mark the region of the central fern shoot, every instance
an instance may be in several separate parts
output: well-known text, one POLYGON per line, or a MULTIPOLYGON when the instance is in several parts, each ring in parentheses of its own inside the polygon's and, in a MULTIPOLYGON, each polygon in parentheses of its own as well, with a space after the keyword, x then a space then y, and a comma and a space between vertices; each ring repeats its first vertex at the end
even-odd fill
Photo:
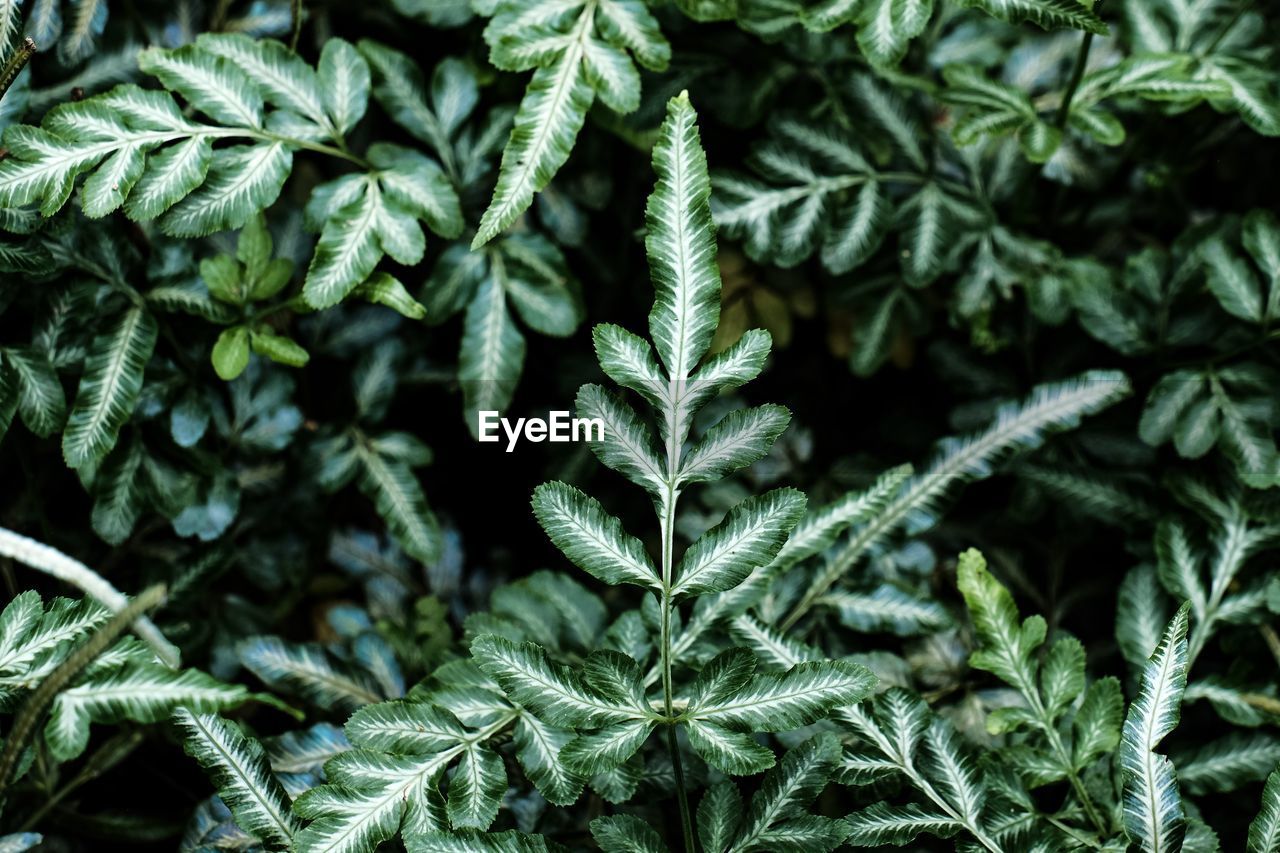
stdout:
MULTIPOLYGON (((782 673, 757 673, 757 656, 747 649, 730 649, 710 660, 692 680, 678 677, 672 639, 681 601, 734 588, 777 556, 806 509, 805 496, 785 487, 743 501, 678 556, 674 524, 680 493, 692 484, 718 479, 763 457, 790 421, 788 410, 770 404, 732 412, 687 449, 694 414, 718 393, 742 385, 760 373, 771 346, 768 334, 752 330, 721 354, 706 357, 719 320, 720 290, 707 168, 691 104, 685 93, 671 101, 652 154, 658 181, 648 201, 646 247, 656 299, 648 321, 653 345, 618 326, 599 325, 593 335, 602 370, 616 383, 639 394, 653 410, 658 436, 621 396, 594 384, 582 387, 577 398, 578 414, 604 422, 604 438, 591 444, 600 461, 651 493, 658 520, 661 548, 656 566, 642 544, 593 498, 562 482, 545 483, 534 492, 533 511, 550 538, 572 562, 605 583, 639 585, 657 598, 661 697, 647 696, 639 662, 617 651, 594 652, 579 671, 557 665, 536 643, 517 644, 496 635, 479 636, 471 648, 482 668, 500 683, 511 699, 549 723, 579 732, 558 756, 572 771, 590 776, 615 769, 638 751, 656 727, 665 727, 686 850, 694 850, 694 829, 684 779, 677 728, 683 728, 695 753, 725 774, 755 774, 775 765, 774 753, 756 741, 752 733, 788 730, 816 722, 837 706, 851 705, 868 695, 876 681, 868 669, 849 662, 805 661, 782 673)), ((624 824, 608 824, 607 832, 625 831, 624 824)))

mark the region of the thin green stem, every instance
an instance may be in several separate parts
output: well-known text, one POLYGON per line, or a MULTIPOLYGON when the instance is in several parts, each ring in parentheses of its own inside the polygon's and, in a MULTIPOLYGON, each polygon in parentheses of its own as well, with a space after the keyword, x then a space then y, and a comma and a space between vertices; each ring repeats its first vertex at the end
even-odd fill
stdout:
POLYGON ((145 590, 116 613, 43 680, 29 696, 13 719, 3 749, 0 753, 0 795, 4 792, 17 769, 22 754, 45 712, 56 696, 140 617, 147 611, 163 602, 166 592, 164 585, 155 585, 145 590))
POLYGON ((292 25, 289 46, 291 51, 297 53, 297 47, 300 37, 303 19, 303 0, 292 0, 291 5, 291 11, 292 25))
POLYGON ((1087 32, 1083 36, 1068 86, 1065 92, 1055 120, 1055 125, 1060 129, 1065 129, 1068 121, 1072 102, 1084 76, 1091 47, 1094 37, 1093 32, 1087 32))
MULTIPOLYGON (((662 579, 660 649, 664 714, 668 721, 674 718, 671 648, 672 587, 675 511, 680 491, 671 484, 663 502, 661 524, 662 548, 662 579)), ((667 730, 667 741, 672 764, 686 853, 696 853, 695 837, 675 725, 669 722, 667 730)), ((669 465, 673 458, 669 455, 669 465)))

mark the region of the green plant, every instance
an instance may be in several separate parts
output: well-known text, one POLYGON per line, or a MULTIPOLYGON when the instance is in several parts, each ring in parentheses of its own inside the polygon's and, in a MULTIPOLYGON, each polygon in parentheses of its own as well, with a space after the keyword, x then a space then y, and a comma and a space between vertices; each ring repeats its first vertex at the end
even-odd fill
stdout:
POLYGON ((1269 4, 1222 0, 225 0, 0 0, 0 589, 0 849, 483 851, 1096 850, 1280 852, 1280 582, 1278 578, 1280 227, 1274 212, 1274 138, 1280 134, 1280 18, 1269 4), (587 430, 563 444, 538 425, 564 411, 587 430))

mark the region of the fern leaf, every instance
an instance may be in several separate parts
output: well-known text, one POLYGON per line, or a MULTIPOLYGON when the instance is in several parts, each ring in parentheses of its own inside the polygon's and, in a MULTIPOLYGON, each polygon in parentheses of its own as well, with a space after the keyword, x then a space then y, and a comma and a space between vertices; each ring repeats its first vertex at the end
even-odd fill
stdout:
POLYGON ((658 177, 646 209, 646 251, 656 295, 648 323, 655 347, 673 382, 684 382, 707 351, 719 320, 720 276, 716 263, 706 158, 700 143, 694 111, 686 94, 669 101, 666 118, 653 152, 653 165, 658 177))
POLYGON ((197 47, 206 52, 220 56, 244 72, 263 93, 266 100, 276 107, 292 111, 321 127, 328 127, 334 131, 327 118, 317 72, 280 42, 268 40, 255 40, 240 33, 203 33, 196 40, 197 47))
POLYGON ((534 513, 543 529, 551 540, 574 564, 608 584, 630 583, 656 590, 662 589, 660 579, 640 541, 626 532, 619 521, 604 510, 596 500, 563 483, 554 482, 541 485, 535 491, 533 501, 534 513))
POLYGON ((1280 767, 1268 776, 1263 792, 1260 811, 1250 825, 1248 837, 1248 853, 1275 853, 1280 850, 1280 767))
POLYGON ((459 377, 464 389, 469 424, 475 421, 475 413, 484 410, 503 411, 509 403, 523 367, 526 342, 515 324, 506 304, 503 290, 497 278, 491 277, 482 282, 468 309, 459 363, 459 377))
POLYGON ((1188 751, 1180 752, 1173 757, 1179 783, 1183 790, 1192 795, 1230 792, 1248 784, 1263 781, 1280 762, 1280 740, 1260 732, 1233 732, 1188 751))
POLYGON ((197 670, 176 671, 150 663, 130 663, 120 667, 104 667, 100 658, 97 668, 87 673, 80 683, 58 694, 52 706, 44 737, 51 751, 60 760, 65 761, 80 755, 88 745, 91 723, 113 723, 125 720, 144 723, 153 723, 165 719, 180 705, 196 711, 215 711, 238 705, 248 697, 248 689, 238 685, 227 685, 197 670))
POLYGON ((869 550, 898 527, 913 535, 931 527, 937 521, 937 507, 944 495, 958 484, 992 476, 996 461, 1015 452, 1031 450, 1041 446, 1050 433, 1076 427, 1083 417, 1110 406, 1127 395, 1131 387, 1122 373, 1099 370, 1065 382, 1038 386, 1023 402, 1001 405, 990 428, 971 436, 943 440, 932 462, 908 482, 888 505, 849 537, 831 557, 788 620, 792 621, 818 599, 869 550))
POLYGON ((288 643, 276 637, 260 636, 241 641, 237 649, 241 662, 263 681, 274 688, 283 688, 301 695, 319 708, 335 707, 353 710, 362 706, 378 702, 385 698, 365 673, 338 665, 318 646, 288 643))
POLYGON ((47 357, 28 347, 11 347, 4 350, 2 356, 3 362, 11 370, 15 380, 16 392, 13 397, 16 401, 16 409, 23 422, 33 433, 42 438, 48 437, 63 427, 66 417, 66 402, 64 392, 54 367, 47 357))
POLYGON ((63 453, 68 466, 76 468, 97 462, 109 452, 116 442, 119 430, 132 414, 142 388, 144 371, 154 348, 158 332, 154 318, 142 308, 133 307, 126 310, 115 320, 114 325, 91 344, 85 363, 85 370, 63 434, 63 453))
MULTIPOLYGON (((225 230, 240 228, 252 217, 275 202, 292 168, 292 151, 282 142, 232 146, 215 150, 209 160, 207 179, 200 187, 170 208, 160 217, 160 228, 167 235, 177 237, 199 237, 225 230)), ((167 188, 165 195, 176 194, 176 188, 167 188)))
POLYGON ((685 456, 680 466, 680 480, 687 483, 712 481, 722 479, 734 471, 752 464, 765 456, 776 440, 786 429, 790 422, 790 412, 782 406, 766 405, 732 411, 710 428, 702 438, 685 456))
POLYGON ((911 40, 923 32, 933 12, 933 0, 875 0, 862 6, 858 19, 858 44, 863 54, 875 65, 894 65, 902 59, 911 40))
POLYGON ((420 485, 409 463, 388 453, 381 452, 378 443, 361 440, 356 447, 361 469, 360 487, 374 502, 377 510, 392 534, 409 555, 426 564, 434 563, 442 546, 438 522, 429 507, 420 485))
POLYGON ((668 853, 669 849, 655 830, 638 818, 630 815, 620 814, 593 819, 590 824, 591 833, 603 853, 668 853))
POLYGON ((672 595, 689 596, 722 591, 734 587, 749 575, 752 570, 768 563, 777 555, 791 530, 803 515, 806 503, 805 495, 793 489, 777 489, 758 497, 748 498, 730 510, 725 520, 690 545, 679 564, 672 595))
MULTIPOLYGON (((823 733, 787 752, 780 763, 766 775, 760 788, 753 797, 733 844, 734 850, 765 849, 779 849, 774 838, 786 838, 788 822, 812 820, 812 816, 805 815, 805 810, 826 785, 834 771, 840 753, 838 740, 832 735, 823 733)), ((817 838, 817 849, 830 850, 837 846, 848 832, 848 827, 839 821, 824 822, 817 838)))
POLYGON ((886 845, 902 846, 912 843, 921 833, 948 839, 963 827, 960 823, 944 814, 932 812, 914 804, 894 806, 883 803, 877 803, 848 816, 847 820, 851 827, 851 834, 847 841, 852 845, 862 847, 878 847, 886 845))
POLYGON ((512 699, 529 708, 553 725, 590 728, 649 717, 648 709, 606 697, 590 687, 578 673, 551 661, 541 647, 531 643, 517 644, 497 636, 487 635, 477 638, 472 645, 472 652, 481 668, 501 684, 504 690, 512 699))
POLYGON ((1187 678, 1188 657, 1187 636, 1189 604, 1184 604, 1174 616, 1144 669, 1139 693, 1130 706, 1123 729, 1119 758, 1125 779, 1123 804, 1125 829, 1131 840, 1151 851, 1178 851, 1186 830, 1186 818, 1173 765, 1167 757, 1155 752, 1161 741, 1177 726, 1187 678))
POLYGON ((1046 30, 1062 28, 1076 29, 1104 36, 1109 32, 1105 23, 1088 7, 1076 0, 960 0, 961 6, 981 9, 994 16, 1013 23, 1031 22, 1046 30))
POLYGON ((551 65, 538 68, 533 75, 516 115, 511 137, 503 154, 499 180, 492 202, 483 216, 472 247, 477 248, 495 237, 513 222, 532 202, 534 195, 544 187, 567 160, 593 99, 592 88, 581 66, 583 52, 580 34, 551 65))
POLYGON ((221 799, 231 810, 241 828, 255 835, 271 849, 286 850, 299 827, 290 810, 291 802, 268 765, 264 751, 258 742, 246 736, 231 724, 212 714, 195 713, 184 707, 175 712, 175 722, 184 734, 186 751, 210 774, 221 799))
POLYGON ((666 481, 665 467, 658 457, 651 432, 629 405, 616 395, 597 385, 584 385, 579 389, 576 400, 578 417, 600 420, 604 426, 604 438, 600 441, 589 435, 591 449, 601 462, 656 495, 663 493, 666 481))
POLYGON ((493 65, 508 70, 535 70, 518 110, 510 138, 503 154, 498 183, 472 245, 475 249, 494 238, 527 209, 536 193, 543 189, 568 158, 592 101, 598 96, 609 108, 626 113, 639 105, 640 82, 631 58, 652 69, 664 69, 671 53, 646 5, 632 0, 502 0, 494 5, 492 18, 485 32, 493 65))
POLYGON ((263 121, 263 99, 258 89, 240 66, 222 57, 203 52, 192 44, 174 50, 148 49, 139 54, 138 63, 141 70, 158 78, 168 89, 181 95, 196 109, 214 120, 233 127, 260 128, 263 121))
POLYGON ((448 789, 448 814, 451 825, 455 828, 468 828, 487 829, 496 816, 502 797, 506 793, 507 783, 506 772, 501 758, 492 750, 481 744, 468 744, 450 782, 448 789))
POLYGON ((833 708, 856 703, 870 693, 877 680, 865 667, 854 663, 831 661, 797 663, 784 673, 765 672, 756 674, 752 680, 731 697, 718 697, 688 711, 689 718, 752 731, 783 731, 810 724, 822 718, 833 708))
POLYGON ((586 783, 586 777, 567 766, 564 757, 564 750, 576 739, 572 732, 547 725, 531 714, 521 714, 514 731, 514 739, 520 763, 529 779, 548 802, 558 805, 567 806, 577 801, 586 783))
POLYGON ((366 61, 350 43, 338 38, 329 38, 324 44, 317 70, 320 89, 326 111, 333 126, 339 134, 344 134, 358 123, 366 111, 371 79, 370 71, 366 61))

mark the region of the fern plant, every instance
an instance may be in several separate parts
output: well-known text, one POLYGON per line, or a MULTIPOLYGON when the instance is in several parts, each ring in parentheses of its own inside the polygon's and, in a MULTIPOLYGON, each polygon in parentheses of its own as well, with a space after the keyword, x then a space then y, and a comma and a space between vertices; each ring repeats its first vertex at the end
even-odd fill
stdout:
POLYGON ((0 849, 561 851, 1068 850, 1280 853, 1280 586, 1275 577, 1280 477, 1277 334, 1280 252, 1272 143, 1280 128, 1280 19, 1271 5, 1234 0, 371 0, 363 5, 263 0, 0 0, 0 586, 0 849), (550 431, 575 397, 583 434, 562 445, 550 431), (502 444, 483 439, 493 411, 511 428, 502 444))

